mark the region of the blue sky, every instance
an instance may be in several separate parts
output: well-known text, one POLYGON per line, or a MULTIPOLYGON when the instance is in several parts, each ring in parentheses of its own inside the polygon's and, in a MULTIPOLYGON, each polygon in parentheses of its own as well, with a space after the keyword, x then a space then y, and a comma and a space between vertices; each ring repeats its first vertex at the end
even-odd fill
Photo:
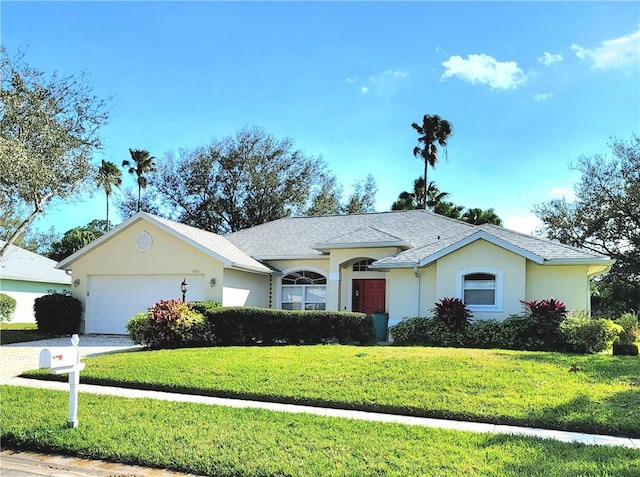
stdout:
MULTIPOLYGON (((379 187, 376 209, 383 212, 422 172, 422 164, 411 154, 418 137, 410 125, 426 114, 438 114, 454 125, 454 135, 449 139, 448 156, 429 175, 454 202, 468 207, 494 208, 508 227, 530 233, 536 226, 532 206, 558 196, 570 197, 579 175, 568 166, 581 155, 608 154, 611 137, 627 139, 640 130, 640 2, 86 2, 2 2, 1 6, 2 42, 12 53, 25 48, 25 62, 43 71, 74 75, 85 69, 97 96, 112 96, 110 124, 102 129, 105 147, 94 159, 121 163, 130 148, 147 149, 160 160, 169 151, 200 146, 235 133, 244 126, 259 126, 278 138, 288 137, 307 155, 323 157, 349 194, 351 183, 372 173, 379 187)), ((53 225, 59 233, 104 216, 104 196, 100 192, 82 197, 74 204, 54 202, 35 225, 44 231, 53 225)), ((134 179, 125 174, 125 185, 133 187, 134 179)))

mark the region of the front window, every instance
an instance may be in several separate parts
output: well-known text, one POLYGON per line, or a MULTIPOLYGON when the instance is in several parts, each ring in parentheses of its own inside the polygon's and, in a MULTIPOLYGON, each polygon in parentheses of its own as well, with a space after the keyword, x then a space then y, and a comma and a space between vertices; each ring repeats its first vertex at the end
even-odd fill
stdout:
POLYGON ((327 278, 316 272, 302 270, 290 273, 282 278, 282 309, 291 310, 325 310, 326 306, 327 288, 327 278))
POLYGON ((496 276, 488 273, 472 273, 463 276, 463 300, 465 304, 473 306, 496 306, 496 276))

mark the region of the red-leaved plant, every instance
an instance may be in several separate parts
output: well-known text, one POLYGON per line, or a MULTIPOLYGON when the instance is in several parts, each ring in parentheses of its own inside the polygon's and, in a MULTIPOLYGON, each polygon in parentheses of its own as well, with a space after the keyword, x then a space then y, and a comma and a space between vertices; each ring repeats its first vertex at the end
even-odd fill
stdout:
POLYGON ((430 311, 433 311, 436 318, 440 320, 453 330, 463 330, 470 324, 473 314, 462 300, 458 298, 446 298, 446 297, 435 303, 435 307, 430 311))
POLYGON ((543 300, 521 301, 525 308, 526 315, 537 318, 546 318, 563 320, 567 312, 565 305, 560 301, 553 298, 543 300))

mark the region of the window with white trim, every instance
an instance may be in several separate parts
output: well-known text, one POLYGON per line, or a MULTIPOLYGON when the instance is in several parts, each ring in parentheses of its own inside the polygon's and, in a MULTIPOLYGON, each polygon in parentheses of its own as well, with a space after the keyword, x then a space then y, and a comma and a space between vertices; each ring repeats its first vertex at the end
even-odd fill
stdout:
POLYGON ((327 286, 327 278, 320 274, 312 271, 303 270, 290 273, 282 278, 282 309, 291 310, 326 310, 327 286))
POLYGON ((478 312, 499 312, 503 310, 504 280, 504 275, 502 270, 486 267, 471 267, 457 272, 457 297, 461 299, 471 311, 478 312))
POLYGON ((365 259, 354 263, 352 267, 352 271, 357 272, 363 272, 370 271, 369 265, 370 266, 375 260, 373 259, 365 259))
POLYGON ((488 273, 472 273, 463 276, 463 302, 468 305, 473 306, 496 306, 496 276, 488 273))

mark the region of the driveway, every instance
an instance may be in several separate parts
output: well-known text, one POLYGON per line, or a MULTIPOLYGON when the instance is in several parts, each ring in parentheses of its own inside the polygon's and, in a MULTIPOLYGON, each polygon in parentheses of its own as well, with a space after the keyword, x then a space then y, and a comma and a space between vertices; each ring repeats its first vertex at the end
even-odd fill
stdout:
MULTIPOLYGON (((45 348, 71 346, 70 336, 36 341, 4 345, 0 346, 0 380, 0 384, 4 384, 11 378, 17 376, 26 371, 38 368, 40 351, 45 348)), ((140 348, 140 346, 134 344, 127 336, 111 335, 80 335, 79 348, 81 358, 82 357, 140 348)))

